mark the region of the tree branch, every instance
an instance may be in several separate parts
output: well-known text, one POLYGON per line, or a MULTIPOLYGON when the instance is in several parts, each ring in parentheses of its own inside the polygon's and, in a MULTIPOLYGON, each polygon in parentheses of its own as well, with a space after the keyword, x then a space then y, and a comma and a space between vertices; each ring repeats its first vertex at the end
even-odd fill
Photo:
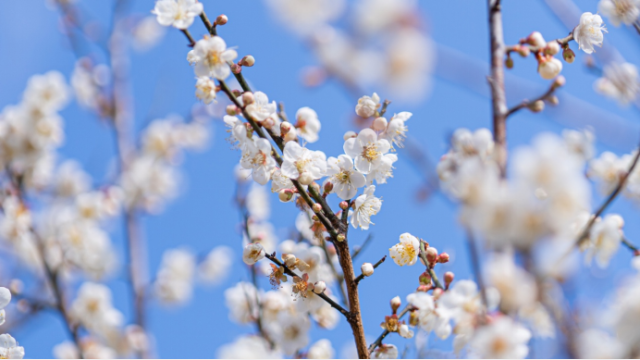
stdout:
POLYGON ((489 80, 491 92, 493 119, 493 132, 496 149, 496 160, 503 178, 506 176, 507 151, 506 144, 506 119, 508 110, 506 103, 506 97, 504 85, 504 64, 503 59, 505 55, 505 49, 503 37, 502 19, 501 12, 501 0, 488 0, 489 25, 490 35, 490 54, 491 74, 489 80))
MULTIPOLYGON (((386 255, 373 265, 374 270, 375 269, 385 261, 387 256, 386 255)), ((356 285, 358 285, 360 281, 361 281, 365 278, 365 274, 361 274, 354 280, 356 285)))
POLYGON ((554 81, 545 93, 531 101, 526 99, 517 105, 509 109, 507 113, 507 117, 512 115, 518 111, 531 105, 538 101, 543 101, 547 100, 554 94, 556 90, 559 86, 554 81))
MULTIPOLYGON (((373 352, 382 342, 385 337, 390 333, 388 330, 384 330, 380 336, 370 345, 368 349, 369 353, 373 353, 373 352)), ((409 304, 408 303, 398 315, 398 319, 400 319, 408 312, 414 308, 409 304)))

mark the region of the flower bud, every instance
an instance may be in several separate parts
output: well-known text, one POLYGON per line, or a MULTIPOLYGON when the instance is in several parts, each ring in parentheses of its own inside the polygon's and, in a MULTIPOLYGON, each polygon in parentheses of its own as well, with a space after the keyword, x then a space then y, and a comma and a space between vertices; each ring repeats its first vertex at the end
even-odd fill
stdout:
POLYGON ((548 42, 544 49, 544 53, 548 55, 552 55, 552 56, 556 54, 560 51, 560 46, 558 42, 557 41, 548 42))
POLYGON ((296 263, 296 259, 295 255, 291 254, 284 254, 282 255, 282 259, 283 261, 285 266, 289 267, 293 267, 296 263))
POLYGON ((327 287, 324 281, 318 281, 314 283, 314 290, 313 288, 314 293, 319 294, 323 293, 326 289, 327 287))
POLYGON ((322 208, 321 204, 317 203, 316 203, 312 206, 312 210, 316 213, 320 212, 321 210, 322 212, 322 208))
POLYGON ((447 288, 453 282, 454 278, 454 273, 452 272, 446 272, 444 275, 445 288, 446 286, 447 288))
POLYGON ((529 55, 530 55, 531 50, 530 49, 528 46, 521 46, 516 50, 521 57, 526 57, 529 55))
POLYGON ((541 112, 544 108, 544 103, 542 100, 538 100, 534 102, 529 104, 528 106, 529 110, 535 113, 541 112))
POLYGON ((231 105, 227 105, 226 110, 227 115, 234 116, 238 114, 239 112, 237 106, 233 105, 235 104, 229 104, 231 105))
POLYGON ((343 201, 339 203, 339 205, 340 209, 345 210, 347 210, 349 206, 349 203, 347 201, 343 201))
POLYGON ((331 193, 334 187, 332 182, 328 181, 324 184, 323 189, 324 193, 327 194, 331 193))
POLYGON ((541 48, 545 46, 546 42, 540 32, 534 31, 529 35, 527 39, 527 43, 535 47, 541 48))
POLYGON ((438 257, 438 262, 441 263, 445 263, 449 262, 450 258, 449 254, 445 252, 442 252, 438 257))
POLYGON ((543 79, 549 80, 555 78, 561 72, 562 68, 562 63, 555 58, 549 58, 547 59, 542 59, 538 67, 538 71, 543 79))
POLYGON ((347 131, 343 136, 343 138, 345 141, 351 138, 353 138, 357 136, 357 134, 353 131, 347 131))
POLYGON ((557 96, 553 95, 550 96, 546 98, 548 99, 546 99, 549 104, 554 106, 559 104, 559 100, 557 96))
POLYGON ((564 76, 560 75, 561 76, 556 77, 554 81, 553 86, 554 88, 558 88, 564 86, 566 83, 566 79, 564 76))
POLYGON ((278 195, 281 202, 288 202, 292 200, 294 193, 291 189, 283 189, 279 191, 278 195))
POLYGON ((419 285, 416 290, 416 292, 427 292, 433 287, 430 285, 419 285))
POLYGON ((283 138, 285 142, 295 141, 297 139, 297 135, 296 131, 290 131, 286 133, 283 138))
POLYGON ((377 117, 373 122, 373 126, 372 124, 373 130, 380 131, 386 129, 388 123, 386 119, 383 117, 377 117))
POLYGON ((435 264, 436 263, 438 258, 438 254, 437 249, 432 247, 428 247, 426 250, 426 256, 427 260, 431 266, 435 264))
POLYGON ((246 106, 254 102, 254 96, 252 92, 246 92, 242 94, 243 105, 246 106))
POLYGON ((411 311, 410 313, 409 324, 414 327, 419 325, 419 312, 417 311, 411 311))
POLYGON ((337 241, 339 242, 343 242, 345 239, 345 235, 343 234, 338 234, 336 238, 337 241))
POLYGON ((268 129, 270 129, 275 125, 275 121, 270 117, 261 122, 261 124, 262 126, 268 129))
POLYGON ((423 272, 419 277, 419 283, 422 285, 431 285, 431 277, 429 273, 427 272, 423 272))
POLYGON ((374 268, 372 264, 370 263, 364 263, 361 267, 362 274, 367 277, 372 275, 374 272, 374 268))
POLYGON ((239 64, 243 66, 250 67, 254 66, 255 62, 255 58, 252 56, 251 55, 247 55, 240 60, 239 64))
POLYGON ((228 22, 228 18, 226 15, 222 14, 216 18, 214 25, 224 25, 228 22))
POLYGON ((291 130, 292 126, 292 124, 286 121, 285 121, 280 124, 280 126, 281 134, 285 135, 286 134, 291 130))
POLYGON ((401 305, 401 300, 399 296, 395 296, 390 302, 390 304, 393 312, 394 314, 401 305))
POLYGON ((265 257, 265 251, 261 244, 257 243, 248 243, 243 250, 243 261, 248 265, 253 265, 260 260, 265 257))
POLYGON ((507 57, 506 61, 505 59, 505 64, 506 68, 511 69, 513 68, 514 64, 514 62, 512 58, 511 57, 507 57))
POLYGON ((237 97, 241 96, 242 92, 240 90, 236 89, 234 89, 233 91, 232 89, 232 94, 236 97, 237 97))
POLYGON ((563 57, 566 62, 570 64, 574 62, 575 58, 575 53, 568 47, 564 49, 563 53, 563 57))
POLYGON ((312 183, 313 181, 313 180, 312 176, 306 171, 299 175, 298 181, 303 185, 308 185, 312 183))
POLYGON ((241 64, 231 64, 231 66, 230 67, 233 74, 237 74, 241 73, 242 69, 242 68, 241 64))

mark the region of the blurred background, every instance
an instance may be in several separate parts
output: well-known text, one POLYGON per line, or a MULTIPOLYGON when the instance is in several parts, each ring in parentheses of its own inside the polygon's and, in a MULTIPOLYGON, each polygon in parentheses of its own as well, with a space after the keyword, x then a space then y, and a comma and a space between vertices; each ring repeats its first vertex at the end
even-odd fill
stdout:
MULTIPOLYGON (((254 90, 266 92, 270 98, 283 103, 290 117, 299 107, 308 106, 316 110, 322 125, 319 141, 309 147, 335 157, 342 153, 343 133, 357 129, 354 110, 358 97, 376 92, 384 99, 392 100, 388 113, 410 112, 408 147, 399 150, 393 178, 375 192, 384 202, 369 231, 350 230, 350 244, 359 245, 371 233, 374 239, 354 263, 357 270, 363 262, 376 262, 397 242, 400 234, 408 231, 451 255, 451 261, 440 269, 454 272, 457 279, 472 278, 464 233, 457 223, 457 206, 434 187, 433 166, 448 149, 449 135, 457 128, 491 127, 491 107, 487 82, 489 47, 486 3, 479 1, 453 1, 405 2, 418 9, 409 20, 426 39, 425 51, 416 53, 424 65, 399 85, 374 77, 355 84, 318 70, 317 42, 279 11, 275 1, 200 1, 211 18, 226 13, 230 22, 218 28, 218 34, 242 56, 253 55, 257 65, 242 71, 254 90)), ((240 153, 230 145, 221 117, 226 101, 219 96, 219 104, 209 107, 211 138, 205 151, 187 153, 182 164, 179 196, 168 204, 160 214, 143 216, 141 223, 148 247, 150 277, 157 271, 165 249, 183 247, 200 254, 222 244, 234 249, 233 265, 224 281, 213 287, 197 286, 190 303, 170 308, 151 301, 149 308, 149 328, 156 341, 157 356, 169 358, 214 358, 219 347, 255 329, 230 322, 224 300, 224 290, 240 281, 250 281, 250 273, 242 261, 241 215, 234 202, 236 183, 234 172, 240 153)), ((560 133, 564 128, 591 129, 596 137, 597 153, 607 150, 620 154, 633 151, 640 136, 636 105, 623 107, 593 91, 593 83, 600 75, 586 66, 587 56, 572 43, 577 59, 562 70, 568 84, 556 93, 561 103, 538 114, 522 111, 508 121, 508 145, 510 150, 527 143, 540 132, 560 133)), ((43 0, 0 1, 0 107, 19 102, 29 76, 57 69, 69 80, 77 59, 61 29, 60 11, 43 0)), ((144 51, 131 51, 130 71, 137 133, 152 119, 188 114, 196 103, 193 71, 186 59, 187 43, 183 33, 168 27, 158 44, 144 51)), ((58 154, 60 159, 76 159, 98 184, 105 182, 116 163, 114 142, 108 125, 74 101, 62 111, 66 139, 58 154)), ((507 0, 503 2, 505 42, 512 45, 536 29, 548 40, 567 36, 582 11, 597 12, 597 1, 526 1, 507 0)), ((388 261, 359 287, 365 330, 370 343, 381 333, 380 324, 389 312, 389 299, 413 292, 421 267, 401 268, 388 261)), ((566 284, 571 302, 587 306, 607 300, 608 291, 629 272, 630 253, 622 248, 606 270, 587 266, 566 284)), ((30 357, 51 358, 53 347, 68 338, 58 314, 45 311, 11 331, 30 357)), ((536 73, 536 61, 515 56, 515 68, 508 71, 506 89, 509 106, 544 93, 550 84, 536 73)), ((639 34, 632 28, 609 26, 603 46, 592 59, 598 67, 621 56, 628 62, 640 64, 639 34)), ((280 241, 290 238, 298 210, 290 204, 280 203, 275 194, 269 197, 272 224, 280 241)), ((91 28, 109 27, 114 6, 112 1, 79 1, 74 2, 91 28)), ((342 318, 336 330, 311 329, 311 339, 329 338, 340 357, 352 355, 350 327, 342 318)), ((635 221, 639 209, 627 199, 619 198, 609 210, 625 217, 625 234, 631 241, 640 239, 640 222, 635 221)), ((124 267, 106 281, 114 292, 114 305, 130 318, 132 312, 124 267)), ((332 24, 346 33, 354 30, 358 3, 346 2, 341 10, 331 15, 332 24)), ((534 340, 531 357, 566 357, 556 341, 534 340)), ((120 218, 108 225, 121 265, 125 262, 123 234, 120 218)), ((150 17, 153 1, 128 0, 127 13, 150 17)), ((431 356, 447 358, 451 343, 430 335, 431 356)), ((392 335, 387 339, 401 350, 415 341, 392 335)), ((189 29, 197 40, 207 31, 198 18, 189 29)), ((400 38, 388 40, 403 49, 411 45, 400 38)), ((596 207, 603 197, 594 189, 592 207, 596 207)), ((82 55, 100 52, 98 48, 79 48, 82 55)), ((263 290, 269 289, 268 279, 260 279, 263 290)), ((0 276, 5 265, 0 259, 0 276)), ((364 59, 356 64, 370 65, 364 59)), ((417 356, 412 349, 407 356, 417 356)))

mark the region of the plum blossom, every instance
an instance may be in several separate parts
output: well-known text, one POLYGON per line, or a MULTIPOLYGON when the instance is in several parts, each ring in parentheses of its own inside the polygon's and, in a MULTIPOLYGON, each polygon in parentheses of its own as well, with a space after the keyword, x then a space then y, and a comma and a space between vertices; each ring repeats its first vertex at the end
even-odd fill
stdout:
POLYGON ((23 359, 25 352, 23 347, 18 345, 17 341, 9 334, 2 334, 0 337, 0 358, 7 359, 23 359))
POLYGON ((122 313, 113 307, 111 290, 104 285, 96 283, 86 282, 80 288, 76 298, 71 305, 70 310, 70 316, 91 332, 105 338, 107 338, 122 325, 124 321, 124 317, 122 313))
POLYGON ((364 174, 367 174, 379 166, 382 161, 382 157, 390 150, 390 144, 388 140, 378 138, 377 134, 372 129, 362 129, 356 138, 351 138, 346 140, 343 147, 346 154, 354 159, 355 168, 364 174))
POLYGON ((304 314, 298 313, 280 312, 276 321, 270 322, 266 325, 267 329, 266 330, 277 345, 281 348, 285 355, 293 356, 295 352, 305 347, 309 342, 309 331, 311 323, 308 317, 304 314))
POLYGON ((10 303, 11 299, 11 291, 8 289, 4 287, 0 287, 0 325, 4 324, 5 320, 5 312, 4 308, 10 303))
POLYGON ((379 166, 369 172, 366 176, 366 181, 367 185, 372 185, 375 179, 377 184, 383 184, 387 182, 387 178, 393 177, 392 173, 393 165, 398 159, 397 155, 388 153, 388 154, 383 155, 382 160, 379 165, 379 166))
POLYGON ((260 336, 252 335, 248 335, 239 338, 233 343, 224 345, 218 349, 217 354, 218 358, 237 359, 253 359, 257 358, 272 359, 281 359, 283 355, 279 353, 277 349, 271 349, 271 347, 267 340, 260 336))
POLYGON ((527 344, 531 337, 531 332, 508 317, 504 316, 497 319, 488 325, 479 328, 469 344, 474 355, 484 358, 507 359, 511 358, 520 359, 525 358, 529 351, 527 344))
POLYGON ((327 168, 326 175, 329 176, 328 180, 333 184, 333 188, 332 192, 335 192, 340 199, 347 200, 351 199, 356 195, 358 188, 365 186, 365 179, 364 175, 353 168, 353 160, 347 155, 342 154, 338 158, 330 157, 327 161, 327 168))
POLYGON ((612 24, 617 27, 622 23, 626 25, 632 25, 635 20, 637 19, 640 14, 640 0, 601 0, 598 4, 598 12, 609 19, 612 24))
POLYGON ((195 272, 195 257, 190 251, 182 249, 169 249, 163 255, 161 265, 156 277, 154 288, 156 294, 161 301, 165 304, 184 304, 191 298, 193 291, 193 283, 195 272))
POLYGON ((307 359, 331 359, 335 357, 335 352, 332 346, 330 341, 327 339, 320 339, 312 345, 309 349, 307 353, 307 359))
POLYGON ((396 346, 391 344, 380 344, 374 351, 371 356, 374 359, 397 359, 398 357, 398 350, 396 346))
POLYGON ((359 99, 355 109, 357 115, 365 119, 374 116, 377 110, 380 105, 380 98, 377 93, 373 93, 372 97, 364 96, 359 99))
POLYGON ((216 285, 224 281, 230 272, 233 259, 233 250, 226 246, 218 246, 210 251, 202 262, 198 266, 198 275, 202 282, 212 285, 216 285))
POLYGON ((579 45, 579 48, 583 50, 585 53, 590 54, 594 52, 594 46, 598 46, 601 47, 603 42, 603 32, 607 32, 603 24, 601 16, 593 14, 589 12, 586 12, 581 15, 579 24, 573 31, 574 38, 579 45))
POLYGON ((194 70, 197 77, 213 77, 220 80, 224 80, 230 75, 231 71, 230 67, 227 62, 234 60, 237 56, 237 52, 232 49, 227 49, 226 42, 220 37, 215 36, 211 37, 206 37, 196 43, 193 50, 189 52, 188 58, 189 62, 195 64, 194 70))
POLYGON ((198 77, 196 83, 196 97, 200 100, 204 102, 205 104, 209 104, 215 101, 216 97, 216 87, 214 82, 208 77, 198 77))
POLYGON ((250 103, 246 108, 246 112, 253 118, 257 121, 263 121, 272 116, 276 111, 277 107, 275 101, 269 102, 268 96, 262 92, 258 91, 253 93, 254 97, 254 102, 250 103))
POLYGON ((444 339, 448 338, 452 331, 452 328, 449 322, 449 319, 440 315, 437 310, 436 305, 432 296, 424 292, 416 292, 407 296, 407 302, 416 308, 417 308, 419 324, 422 329, 428 332, 434 331, 439 338, 444 339))
POLYGON ((363 194, 356 198, 355 203, 355 208, 353 213, 351 216, 351 223, 354 228, 360 227, 363 230, 368 230, 370 224, 374 224, 371 221, 371 216, 376 215, 380 210, 382 204, 382 200, 374 196, 375 189, 375 185, 370 185, 365 189, 363 194))
POLYGON ((418 256, 420 249, 420 241, 414 236, 408 233, 404 233, 400 235, 400 242, 389 249, 390 255, 396 264, 400 266, 409 265, 409 266, 413 265, 417 262, 418 256))
POLYGON ((260 293, 253 284, 246 282, 239 282, 233 287, 224 291, 225 303, 229 310, 229 318, 233 321, 240 324, 244 324, 252 322, 258 317, 258 300, 261 295, 260 293))
POLYGON ((325 173, 327 168, 326 155, 320 151, 313 151, 301 146, 295 141, 286 143, 283 154, 283 161, 281 169, 281 173, 291 179, 299 179, 303 185, 308 185, 314 180, 321 178, 325 173))
POLYGON ((199 15, 203 12, 203 5, 196 0, 158 0, 156 3, 152 13, 156 15, 158 23, 164 26, 173 26, 176 28, 183 30, 188 28, 193 22, 195 17, 199 15))
POLYGON ((539 75, 544 79, 550 80, 554 78, 559 75, 562 70, 563 66, 561 61, 553 57, 543 58, 539 63, 538 68, 539 75))
POLYGON ((640 86, 637 67, 630 63, 611 63, 604 66, 603 73, 603 77, 599 79, 593 84, 596 91, 606 96, 617 100, 620 105, 625 105, 635 100, 640 89, 640 86))
POLYGON ((263 258, 265 257, 265 252, 263 246, 258 243, 253 243, 246 245, 243 251, 243 261, 248 265, 253 265, 263 258))
POLYGON ((602 219, 598 218, 592 226, 590 231, 588 241, 586 245, 587 249, 587 262, 591 262, 594 257, 598 266, 602 268, 607 267, 611 258, 618 249, 621 243, 623 236, 622 228, 624 224, 624 220, 620 215, 614 214, 608 214, 602 219))
POLYGON ((400 148, 404 147, 403 142, 406 137, 406 133, 408 129, 404 123, 412 117, 412 113, 406 112, 402 112, 397 114, 392 117, 383 133, 379 134, 381 139, 386 139, 393 147, 393 143, 400 148))
POLYGON ((272 148, 268 140, 261 138, 257 138, 254 142, 250 143, 245 147, 242 155, 241 164, 245 169, 252 169, 252 178, 261 185, 265 185, 269 180, 273 171, 275 170, 276 164, 275 160, 271 155, 272 148))
POLYGON ((321 128, 321 124, 319 120, 316 112, 312 109, 308 107, 303 107, 298 110, 296 114, 296 119, 297 121, 295 125, 297 132, 298 136, 310 143, 315 143, 318 139, 318 134, 321 128))

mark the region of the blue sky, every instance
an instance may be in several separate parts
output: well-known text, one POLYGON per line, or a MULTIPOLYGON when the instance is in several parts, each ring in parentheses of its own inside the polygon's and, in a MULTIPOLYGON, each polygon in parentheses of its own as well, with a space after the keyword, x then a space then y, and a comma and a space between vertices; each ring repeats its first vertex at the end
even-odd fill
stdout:
MULTIPOLYGON (((234 182, 232 174, 240 155, 227 143, 223 124, 216 118, 212 123, 212 143, 204 152, 187 154, 183 167, 183 191, 160 215, 143 217, 144 232, 149 248, 149 273, 156 272, 164 249, 184 246, 201 253, 221 244, 234 248, 237 256, 230 277, 215 289, 198 287, 189 305, 170 309, 153 303, 149 307, 150 330, 156 338, 159 357, 198 358, 215 356, 217 347, 255 329, 230 323, 224 303, 223 290, 238 281, 249 280, 249 273, 241 260, 241 238, 237 226, 240 216, 233 204, 234 182)), ((421 1, 421 13, 426 19, 426 30, 445 51, 439 53, 431 95, 418 103, 406 104, 394 100, 390 112, 410 111, 414 114, 408 125, 412 136, 437 160, 447 149, 447 136, 458 127, 491 127, 490 105, 483 73, 464 68, 452 69, 446 53, 454 51, 469 58, 482 69, 488 58, 489 46, 486 7, 483 1, 421 1), (473 90, 452 79, 452 73, 470 82, 473 90)), ((272 18, 262 2, 254 1, 202 1, 211 18, 223 12, 230 20, 218 33, 242 55, 252 54, 257 65, 244 71, 254 89, 266 92, 270 98, 284 102, 291 116, 298 107, 309 106, 317 111, 323 127, 315 148, 335 157, 342 152, 342 134, 352 128, 350 121, 356 101, 334 80, 313 90, 300 85, 299 69, 316 62, 307 47, 272 18)), ((401 233, 410 232, 452 255, 452 261, 441 269, 455 271, 457 279, 471 278, 464 235, 457 225, 455 205, 439 194, 424 202, 415 201, 423 180, 402 150, 392 179, 375 192, 385 201, 370 230, 375 240, 355 263, 374 262, 386 254, 401 233)), ((0 107, 18 102, 29 76, 57 69, 69 78, 76 60, 59 30, 59 14, 46 8, 44 0, 0 1, 0 107)), ((194 103, 194 74, 186 60, 186 39, 176 29, 170 29, 160 45, 145 54, 133 54, 131 72, 135 98, 136 124, 138 130, 149 120, 173 113, 185 114, 194 103)), ((110 128, 73 102, 62 113, 65 123, 66 140, 59 157, 77 159, 99 184, 115 159, 110 128)), ((388 261, 377 270, 374 277, 362 283, 360 292, 365 331, 373 340, 381 331, 379 324, 389 312, 388 301, 397 294, 403 299, 414 290, 420 267, 401 268, 388 261)), ((512 44, 536 29, 548 39, 566 36, 568 30, 541 1, 508 1, 504 3, 505 42, 512 44)), ((591 88, 596 77, 583 66, 584 55, 572 44, 578 60, 562 70, 568 84, 559 93, 560 100, 571 95, 607 112, 626 129, 638 130, 636 109, 620 107, 595 93, 591 88)), ((533 114, 523 111, 508 121, 509 149, 528 143, 538 132, 547 131, 558 133, 568 124, 579 128, 585 125, 573 109, 564 108, 533 114)), ((25 347, 27 357, 52 357, 52 347, 68 337, 56 313, 45 313, 12 334, 25 347)), ((583 302, 603 299, 602 285, 608 288, 629 270, 630 253, 622 248, 607 270, 589 269, 572 283, 577 290, 575 301, 583 302)), ((516 104, 523 96, 536 97, 549 85, 536 74, 534 60, 515 58, 516 67, 508 73, 526 80, 522 87, 514 79, 507 87, 508 104, 516 104)), ((640 48, 635 30, 610 27, 604 43, 618 48, 629 62, 640 64, 640 48)), ((297 211, 291 204, 281 204, 272 196, 272 221, 283 241, 293 225, 297 211)), ((628 218, 624 228, 628 238, 640 243, 640 223, 633 221, 639 210, 627 199, 618 199, 610 209, 628 218)), ((625 131, 597 144, 598 151, 630 152, 640 134, 625 131)), ((312 329, 312 339, 329 338, 338 352, 351 337, 349 326, 343 319, 335 331, 312 329)), ((128 287, 121 272, 109 280, 117 307, 129 317, 128 287)), ((80 1, 88 16, 105 25, 110 19, 111 1, 80 1)), ((124 262, 121 223, 112 223, 112 237, 124 262)), ((134 1, 130 11, 146 15, 152 9, 153 1, 134 1)), ((368 232, 351 230, 350 243, 361 244, 368 232)), ((536 346, 536 356, 553 356, 553 346, 536 346)), ((582 10, 596 12, 597 0, 579 1, 582 10)), ((431 337, 434 348, 450 349, 450 344, 431 337)), ((199 21, 190 30, 197 37, 206 31, 199 21)), ((392 335, 387 340, 402 349, 406 341, 392 335)), ((594 191, 594 207, 603 198, 594 191)), ((385 98, 385 89, 371 89, 385 98)), ((606 128, 608 117, 600 117, 606 128)), ((265 291, 269 283, 262 281, 265 291)))

